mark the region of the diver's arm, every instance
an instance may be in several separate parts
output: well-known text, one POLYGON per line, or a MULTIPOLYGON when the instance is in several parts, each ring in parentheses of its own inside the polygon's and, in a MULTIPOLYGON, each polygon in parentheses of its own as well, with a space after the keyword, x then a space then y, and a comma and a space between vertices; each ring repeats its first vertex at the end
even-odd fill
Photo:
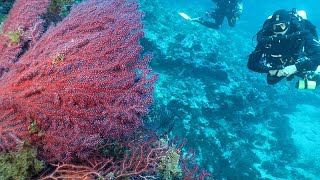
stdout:
POLYGON ((305 25, 305 29, 306 27, 316 39, 317 40, 319 40, 318 34, 317 33, 316 26, 312 24, 309 20, 304 20, 305 25))
POLYGON ((248 62, 247 65, 248 69, 249 69, 256 72, 261 73, 269 73, 269 72, 271 69, 269 65, 268 65, 263 57, 263 53, 261 49, 259 43, 256 48, 249 56, 248 62))
POLYGON ((302 71, 315 70, 320 63, 320 42, 316 40, 314 36, 310 33, 307 33, 305 39, 305 49, 306 57, 298 59, 297 63, 295 64, 297 68, 297 70, 301 72, 302 71))

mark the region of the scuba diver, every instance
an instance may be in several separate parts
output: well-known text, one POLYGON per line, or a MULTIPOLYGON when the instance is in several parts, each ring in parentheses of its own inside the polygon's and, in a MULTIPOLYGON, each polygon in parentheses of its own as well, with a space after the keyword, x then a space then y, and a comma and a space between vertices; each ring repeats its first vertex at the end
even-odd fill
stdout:
POLYGON ((254 51, 249 56, 247 67, 251 70, 260 73, 267 73, 267 83, 273 85, 285 78, 290 82, 296 75, 304 80, 298 80, 297 88, 302 89, 314 89, 316 86, 316 81, 319 81, 318 70, 317 68, 320 63, 320 42, 319 44, 316 28, 310 21, 306 20, 306 15, 304 11, 298 11, 294 8, 292 11, 283 10, 278 10, 264 22, 263 27, 257 34, 257 45, 254 51))
POLYGON ((240 19, 240 15, 242 14, 243 9, 243 5, 242 0, 211 0, 216 3, 216 9, 215 9, 211 12, 207 12, 206 15, 211 18, 212 18, 216 21, 215 22, 207 21, 203 20, 203 18, 196 18, 191 21, 197 22, 209 28, 218 29, 219 29, 223 22, 225 16, 226 18, 227 16, 228 23, 230 27, 234 27, 236 23, 237 20, 240 19))

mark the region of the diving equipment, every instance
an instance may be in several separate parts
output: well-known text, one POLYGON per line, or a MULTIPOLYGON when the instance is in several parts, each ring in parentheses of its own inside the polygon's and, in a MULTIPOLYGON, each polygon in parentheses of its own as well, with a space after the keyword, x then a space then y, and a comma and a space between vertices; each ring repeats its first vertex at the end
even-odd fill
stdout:
POLYGON ((313 79, 318 78, 320 77, 318 77, 320 74, 320 64, 315 71, 309 73, 309 75, 305 75, 307 76, 302 80, 299 80, 296 84, 296 88, 301 89, 315 89, 317 85, 317 82, 313 79), (308 80, 311 79, 313 80, 308 80))
POLYGON ((296 88, 299 89, 310 89, 308 90, 312 89, 315 89, 316 87, 316 81, 308 80, 309 79, 305 79, 303 80, 299 80, 296 85, 296 88))
POLYGON ((177 13, 185 19, 188 20, 192 20, 192 18, 191 18, 186 14, 182 12, 177 13))

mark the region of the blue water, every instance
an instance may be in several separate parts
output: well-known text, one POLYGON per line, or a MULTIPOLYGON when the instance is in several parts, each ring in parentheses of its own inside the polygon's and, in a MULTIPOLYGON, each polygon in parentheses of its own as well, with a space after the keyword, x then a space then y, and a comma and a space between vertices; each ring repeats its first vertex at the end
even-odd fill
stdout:
MULTIPOLYGON (((192 17, 204 17, 205 12, 216 5, 209 0, 188 1, 184 0, 166 1, 162 0, 146 3, 142 1, 142 9, 146 11, 145 22, 146 39, 150 42, 142 42, 145 49, 154 53, 154 57, 151 63, 153 69, 160 73, 155 93, 156 102, 169 110, 174 117, 171 121, 175 124, 170 134, 171 137, 177 136, 188 139, 187 148, 195 149, 197 153, 197 161, 202 169, 208 170, 213 174, 215 179, 270 179, 274 180, 283 179, 320 179, 320 135, 319 131, 320 125, 319 90, 310 91, 296 90, 294 85, 298 79, 288 82, 284 81, 274 86, 267 85, 265 75, 255 73, 247 69, 247 60, 255 45, 251 40, 261 27, 265 19, 279 9, 291 10, 293 8, 306 11, 309 20, 318 27, 320 26, 320 1, 301 1, 295 0, 279 1, 275 0, 267 1, 244 0, 244 11, 235 28, 228 27, 226 18, 220 30, 209 29, 198 24, 187 21, 177 14, 182 11, 192 17)), ((160 129, 166 127, 161 125, 160 129)))
MULTIPOLYGON (((285 9, 290 10, 293 8, 300 10, 305 10, 307 13, 309 21, 310 20, 315 24, 320 24, 320 12, 318 7, 320 6, 320 2, 309 0, 304 1, 300 0, 292 0, 280 1, 276 0, 264 1, 248 0, 244 0, 244 10, 241 19, 238 24, 238 31, 249 31, 253 33, 259 28, 260 28, 263 22, 268 16, 272 15, 273 12, 278 9, 285 9)), ((176 0, 178 1, 171 2, 173 7, 179 8, 190 7, 194 6, 202 8, 204 12, 215 6, 215 3, 209 0, 190 1, 180 0, 176 0)))

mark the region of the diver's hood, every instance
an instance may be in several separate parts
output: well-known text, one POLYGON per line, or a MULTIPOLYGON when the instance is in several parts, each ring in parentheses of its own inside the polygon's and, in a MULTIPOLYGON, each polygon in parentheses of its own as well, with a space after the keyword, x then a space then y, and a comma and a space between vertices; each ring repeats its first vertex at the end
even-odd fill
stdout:
POLYGON ((273 26, 273 24, 284 23, 289 23, 291 20, 291 15, 289 11, 281 9, 282 10, 277 10, 272 16, 270 20, 270 22, 273 26))

